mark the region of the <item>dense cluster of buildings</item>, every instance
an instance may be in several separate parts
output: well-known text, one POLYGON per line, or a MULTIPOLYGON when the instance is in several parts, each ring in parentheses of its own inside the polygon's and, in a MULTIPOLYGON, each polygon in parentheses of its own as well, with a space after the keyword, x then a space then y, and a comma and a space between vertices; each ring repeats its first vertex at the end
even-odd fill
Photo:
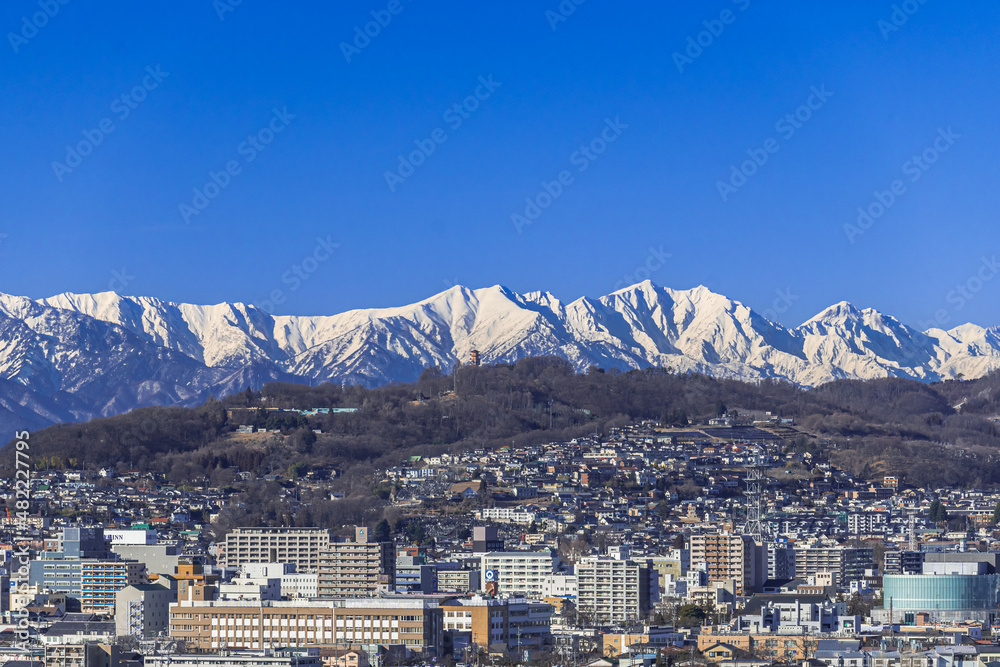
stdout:
MULTIPOLYGON (((952 662, 995 661, 1000 651, 992 642, 1000 601, 1000 549, 993 528, 998 498, 985 492, 902 488, 893 477, 860 480, 813 456, 787 421, 761 414, 754 424, 726 420, 682 430, 641 423, 610 435, 532 447, 414 458, 382 473, 396 506, 424 528, 420 544, 376 526, 356 526, 349 533, 316 527, 241 527, 217 539, 190 514, 196 508, 205 519, 226 502, 214 488, 178 491, 144 479, 146 505, 135 494, 134 476, 100 487, 99 498, 130 497, 135 505, 76 504, 75 515, 55 513, 7 519, 2 565, 0 665, 6 660, 49 665, 329 665, 361 667, 437 659, 466 663, 492 656, 521 662, 545 659, 576 665, 612 658, 623 667, 690 658, 742 667, 782 662, 834 667, 952 667, 952 662)), ((88 480, 49 476, 33 479, 32 488, 50 509, 87 488, 88 480)))

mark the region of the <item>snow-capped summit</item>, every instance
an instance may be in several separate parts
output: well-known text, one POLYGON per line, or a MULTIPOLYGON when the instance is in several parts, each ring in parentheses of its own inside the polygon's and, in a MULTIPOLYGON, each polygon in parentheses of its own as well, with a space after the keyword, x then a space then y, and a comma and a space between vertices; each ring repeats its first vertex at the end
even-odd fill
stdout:
POLYGON ((254 306, 234 302, 203 306, 114 294, 62 294, 38 301, 0 294, 0 423, 34 426, 120 412, 143 404, 197 404, 212 392, 216 395, 273 379, 377 384, 415 379, 429 364, 448 369, 477 349, 485 362, 511 362, 530 355, 559 355, 581 370, 591 366, 638 368, 652 365, 742 379, 779 378, 810 387, 839 378, 906 377, 928 381, 957 377, 976 378, 1000 366, 1000 331, 971 324, 919 332, 873 309, 859 309, 847 302, 835 304, 793 329, 774 324, 745 305, 701 286, 685 290, 664 289, 647 280, 596 299, 584 297, 568 303, 543 290, 520 295, 500 285, 478 289, 456 286, 415 303, 397 307, 355 310, 327 316, 273 316, 254 306))

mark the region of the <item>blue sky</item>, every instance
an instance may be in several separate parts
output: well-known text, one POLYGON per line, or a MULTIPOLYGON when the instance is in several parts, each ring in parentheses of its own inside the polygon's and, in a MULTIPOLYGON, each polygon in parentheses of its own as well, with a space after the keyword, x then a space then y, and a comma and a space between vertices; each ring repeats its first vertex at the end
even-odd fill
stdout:
POLYGON ((413 302, 456 283, 478 288, 499 283, 518 291, 547 289, 564 299, 603 295, 635 278, 681 289, 703 284, 793 326, 840 299, 885 311, 915 326, 939 317, 946 328, 965 321, 997 326, 1000 283, 990 262, 998 247, 1000 125, 996 121, 1000 72, 1000 5, 962 1, 801 3, 752 0, 670 3, 557 2, 460 3, 413 0, 322 3, 202 0, 162 5, 11 0, 0 5, 0 128, 4 138, 0 182, 0 291, 34 297, 109 289, 194 303, 264 302, 278 314, 319 314, 413 302), (880 215, 857 225, 859 207, 880 215))

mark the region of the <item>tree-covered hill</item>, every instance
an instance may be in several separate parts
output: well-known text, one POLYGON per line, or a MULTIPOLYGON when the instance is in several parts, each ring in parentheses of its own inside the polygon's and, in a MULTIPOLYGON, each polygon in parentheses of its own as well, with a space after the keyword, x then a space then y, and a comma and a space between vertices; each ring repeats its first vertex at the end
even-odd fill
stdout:
MULTIPOLYGON (((430 367, 416 382, 368 389, 359 386, 270 384, 207 402, 196 408, 142 408, 119 416, 53 426, 30 434, 32 462, 37 469, 136 469, 160 472, 176 484, 206 477, 214 484, 230 483, 237 470, 297 476, 308 470, 393 465, 407 455, 568 439, 644 418, 677 425, 716 416, 720 410, 768 411, 790 418, 840 465, 856 473, 898 474, 914 485, 945 483, 982 485, 1000 483, 1000 467, 995 462, 1000 374, 973 381, 926 384, 905 380, 838 381, 808 390, 783 382, 748 383, 654 369, 619 372, 594 368, 578 375, 564 359, 537 356, 508 365, 462 366, 451 376, 430 367), (346 408, 357 411, 304 415, 276 409, 346 408), (248 423, 269 432, 237 435, 237 427, 248 423)), ((9 443, 1 459, 9 476, 14 460, 9 443)))

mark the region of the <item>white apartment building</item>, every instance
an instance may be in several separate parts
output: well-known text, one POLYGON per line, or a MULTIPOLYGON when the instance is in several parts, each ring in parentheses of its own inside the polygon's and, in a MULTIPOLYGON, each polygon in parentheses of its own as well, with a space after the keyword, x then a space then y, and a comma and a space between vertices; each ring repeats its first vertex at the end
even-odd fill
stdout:
POLYGON ((546 549, 541 551, 505 552, 493 552, 485 554, 481 557, 481 568, 484 585, 493 577, 502 593, 521 594, 532 599, 541 599, 544 595, 545 583, 549 577, 557 572, 562 561, 552 550, 546 549))
POLYGON ((572 596, 574 597, 578 595, 578 577, 574 574, 563 574, 557 573, 549 576, 543 583, 543 597, 561 597, 572 596))
POLYGON ((520 525, 529 525, 537 519, 537 513, 523 510, 518 508, 504 507, 494 507, 492 508, 485 508, 480 511, 480 516, 482 520, 488 520, 500 523, 514 523, 520 525))
POLYGON ((658 581, 658 572, 642 563, 630 561, 627 547, 611 548, 609 556, 592 556, 581 559, 576 568, 578 583, 578 606, 580 613, 592 616, 596 621, 604 623, 628 623, 638 621, 648 613, 650 606, 651 582, 658 581))
POLYGON ((888 526, 888 514, 885 512, 863 512, 861 513, 852 513, 848 515, 848 532, 855 535, 860 534, 885 533, 888 526))

